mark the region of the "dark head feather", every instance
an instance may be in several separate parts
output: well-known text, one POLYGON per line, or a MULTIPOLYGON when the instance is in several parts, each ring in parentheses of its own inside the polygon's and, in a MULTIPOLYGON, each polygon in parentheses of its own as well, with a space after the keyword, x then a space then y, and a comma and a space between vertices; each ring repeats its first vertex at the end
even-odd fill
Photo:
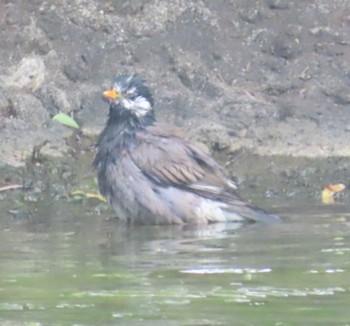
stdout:
POLYGON ((148 100, 152 107, 153 107, 154 104, 153 97, 150 90, 146 85, 144 80, 140 77, 138 75, 134 74, 135 75, 117 75, 113 83, 113 87, 120 90, 123 94, 128 94, 128 93, 132 94, 136 97, 141 96, 148 100))

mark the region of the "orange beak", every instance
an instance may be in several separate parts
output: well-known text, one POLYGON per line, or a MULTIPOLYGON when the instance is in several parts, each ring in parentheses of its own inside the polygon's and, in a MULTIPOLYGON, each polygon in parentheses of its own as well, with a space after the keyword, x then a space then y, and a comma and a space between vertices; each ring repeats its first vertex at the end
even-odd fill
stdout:
POLYGON ((104 92, 103 93, 103 97, 108 100, 114 100, 118 98, 119 96, 119 94, 117 90, 113 88, 104 92))

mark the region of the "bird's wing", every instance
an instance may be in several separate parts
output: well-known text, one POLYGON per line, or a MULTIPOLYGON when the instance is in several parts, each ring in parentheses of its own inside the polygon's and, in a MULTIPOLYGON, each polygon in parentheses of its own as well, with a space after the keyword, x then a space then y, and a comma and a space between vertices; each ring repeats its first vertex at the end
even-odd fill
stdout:
POLYGON ((206 196, 210 196, 219 195, 226 192, 229 188, 234 189, 234 183, 227 178, 219 165, 208 155, 203 151, 173 134, 162 134, 151 129, 146 132, 141 132, 137 134, 138 144, 131 153, 131 157, 142 172, 155 182, 164 185, 171 185, 188 189, 192 191, 200 193, 206 196))

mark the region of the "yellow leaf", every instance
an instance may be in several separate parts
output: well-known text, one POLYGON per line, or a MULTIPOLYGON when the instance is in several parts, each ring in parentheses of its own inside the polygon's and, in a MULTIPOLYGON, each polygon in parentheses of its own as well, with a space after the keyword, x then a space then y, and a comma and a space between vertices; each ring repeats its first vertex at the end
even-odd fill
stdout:
POLYGON ((335 193, 337 193, 345 189, 347 187, 343 184, 341 183, 337 184, 330 184, 325 187, 327 188, 331 191, 335 193))
POLYGON ((334 202, 334 195, 345 189, 347 187, 343 184, 339 183, 340 184, 330 184, 325 187, 322 192, 322 203, 327 204, 333 204, 334 202))
POLYGON ((107 202, 107 199, 105 197, 98 193, 95 193, 85 192, 81 190, 77 190, 69 193, 71 197, 72 196, 79 196, 89 198, 97 199, 103 202, 107 202))
POLYGON ((107 199, 105 197, 98 193, 87 193, 85 194, 87 198, 94 198, 104 202, 107 202, 107 199))

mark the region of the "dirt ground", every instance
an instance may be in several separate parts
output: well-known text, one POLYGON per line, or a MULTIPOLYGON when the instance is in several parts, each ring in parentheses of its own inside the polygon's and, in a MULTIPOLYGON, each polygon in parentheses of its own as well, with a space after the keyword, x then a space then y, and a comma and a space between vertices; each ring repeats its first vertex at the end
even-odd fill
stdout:
POLYGON ((186 128, 192 138, 206 143, 212 151, 225 162, 234 161, 228 167, 233 177, 238 179, 248 175, 253 184, 258 173, 272 172, 282 180, 304 180, 310 167, 319 182, 344 181, 349 166, 348 159, 350 152, 350 0, 329 1, 325 0, 310 1, 268 0, 169 1, 151 0, 54 0, 50 1, 30 0, 0 0, 1 29, 0 34, 0 158, 3 184, 8 182, 4 173, 10 166, 19 167, 42 156, 76 160, 82 151, 88 151, 105 123, 107 112, 106 104, 101 101, 101 92, 109 86, 116 73, 137 73, 148 81, 154 93, 158 119, 186 128), (71 114, 82 127, 79 131, 72 130, 51 120, 58 111, 71 114), (248 157, 263 156, 263 169, 252 167, 243 160, 248 157), (325 161, 316 167, 311 158, 325 161), (281 164, 276 172, 274 161, 281 164), (328 172, 323 175, 320 166, 328 172))

